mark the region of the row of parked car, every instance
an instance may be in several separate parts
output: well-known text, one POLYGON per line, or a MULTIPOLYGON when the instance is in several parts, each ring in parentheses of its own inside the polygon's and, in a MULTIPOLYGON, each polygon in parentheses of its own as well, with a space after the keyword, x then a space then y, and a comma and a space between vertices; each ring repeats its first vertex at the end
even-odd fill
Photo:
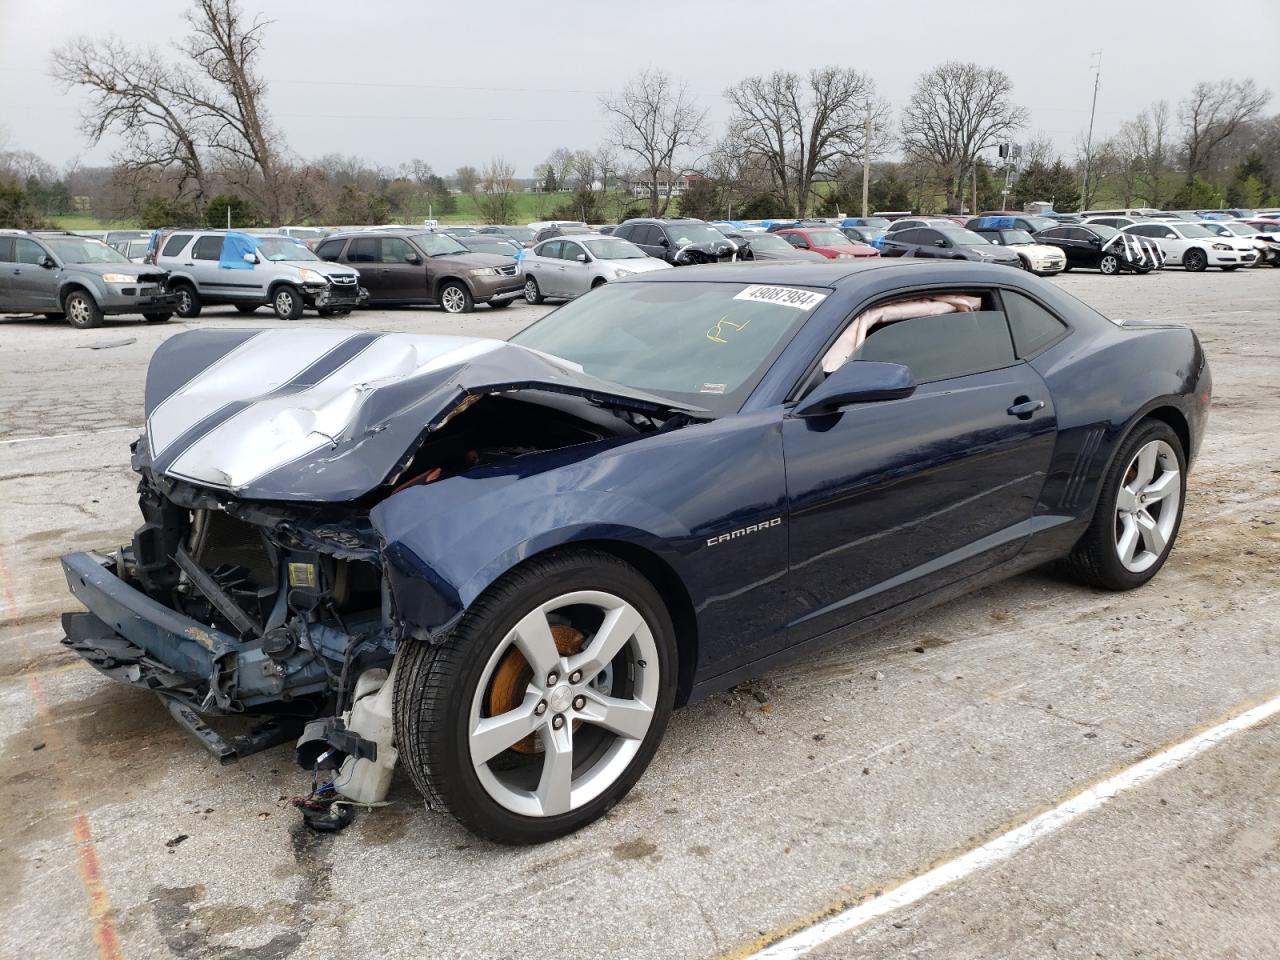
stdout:
POLYGON ((864 218, 708 222, 691 218, 634 218, 613 226, 554 220, 525 225, 356 227, 334 230, 311 227, 246 230, 173 229, 105 232, 98 237, 58 231, 0 231, 0 312, 35 312, 84 328, 98 325, 106 315, 134 313, 151 322, 197 317, 206 305, 230 304, 246 314, 268 305, 282 319, 296 319, 308 308, 324 316, 344 315, 359 306, 434 305, 450 313, 468 313, 479 304, 501 310, 523 296, 528 303, 575 297, 613 279, 655 269, 738 260, 853 260, 884 256, 989 262, 1048 276, 1076 268, 1143 274, 1173 264, 1192 272, 1280 264, 1280 211, 1172 211, 1124 209, 1067 214, 990 211, 975 217, 917 217, 903 211, 864 218))

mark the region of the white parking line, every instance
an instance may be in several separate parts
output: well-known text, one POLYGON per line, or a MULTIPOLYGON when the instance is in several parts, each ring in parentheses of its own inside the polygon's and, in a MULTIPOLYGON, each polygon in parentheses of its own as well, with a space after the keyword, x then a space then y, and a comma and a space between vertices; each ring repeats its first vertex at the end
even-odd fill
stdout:
POLYGON ((0 445, 8 445, 72 438, 98 436, 122 432, 138 432, 140 428, 129 426, 93 431, 77 432, 49 435, 29 436, 0 440, 0 445))
POLYGON ((1234 735, 1280 713, 1279 695, 1159 752, 1078 793, 1027 822, 872 899, 838 912, 746 956, 746 960, 780 960, 800 957, 822 945, 895 910, 916 903, 932 893, 975 872, 1005 860, 1085 814, 1098 809, 1123 792, 1142 785, 1168 771, 1183 764, 1234 735))

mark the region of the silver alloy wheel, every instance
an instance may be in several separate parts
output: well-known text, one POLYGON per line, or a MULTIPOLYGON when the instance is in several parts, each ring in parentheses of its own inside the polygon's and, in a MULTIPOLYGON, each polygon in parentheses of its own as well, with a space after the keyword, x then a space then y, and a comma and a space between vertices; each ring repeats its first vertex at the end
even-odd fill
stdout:
POLYGON ((80 326, 86 324, 91 320, 91 314, 87 303, 82 296, 73 296, 68 299, 67 307, 69 320, 75 325, 80 326))
POLYGON ((287 289, 282 289, 276 294, 274 308, 279 316, 286 316, 291 313, 294 307, 294 301, 293 294, 287 289))
POLYGON ((449 313, 459 313, 463 312, 465 305, 465 295, 463 291, 455 285, 451 285, 446 287, 442 294, 442 305, 445 311, 449 313))
POLYGON ((492 653, 473 694, 468 724, 468 749, 479 781, 492 800, 519 816, 548 817, 568 813, 594 800, 622 776, 635 758, 652 723, 660 690, 659 659, 653 633, 638 610, 620 597, 603 591, 585 590, 561 595, 537 606, 519 621, 492 653), (495 716, 485 716, 488 690, 500 662, 514 646, 531 667, 532 675, 520 706, 495 716), (598 621, 579 653, 562 656, 548 616, 562 617, 571 614, 598 621), (530 761, 513 763, 512 747, 535 733, 541 746, 539 770, 530 761), (611 696, 625 683, 626 696, 611 696))
POLYGON ((536 281, 531 277, 526 280, 524 287, 524 297, 527 303, 532 304, 536 304, 538 293, 536 281))
POLYGON ((1118 272, 1119 266, 1119 259, 1113 255, 1104 255, 1099 262, 1099 270, 1104 274, 1110 275, 1118 272))
POLYGON ((192 304, 190 291, 184 287, 180 287, 177 292, 177 307, 180 312, 185 314, 190 310, 192 304))
POLYGON ((1164 553, 1177 523, 1180 510, 1181 480, 1177 455, 1165 440, 1152 440, 1138 450, 1122 475, 1116 503, 1115 532, 1115 545, 1121 563, 1130 572, 1141 573, 1156 563, 1164 553))

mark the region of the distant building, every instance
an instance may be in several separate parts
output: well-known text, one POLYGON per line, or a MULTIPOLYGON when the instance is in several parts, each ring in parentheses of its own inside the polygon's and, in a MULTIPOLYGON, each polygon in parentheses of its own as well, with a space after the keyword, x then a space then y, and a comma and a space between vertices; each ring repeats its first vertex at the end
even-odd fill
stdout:
MULTIPOLYGON (((700 174, 691 172, 674 175, 669 171, 659 172, 658 183, 658 196, 667 196, 669 191, 671 197, 679 197, 695 182, 704 179, 700 174)), ((627 188, 634 199, 643 199, 649 197, 650 181, 647 176, 631 177, 627 182, 627 188)))

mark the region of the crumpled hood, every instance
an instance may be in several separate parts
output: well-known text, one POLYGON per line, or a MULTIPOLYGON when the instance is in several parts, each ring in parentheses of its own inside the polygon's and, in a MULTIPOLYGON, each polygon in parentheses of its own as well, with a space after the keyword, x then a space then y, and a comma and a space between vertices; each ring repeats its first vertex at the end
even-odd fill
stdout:
POLYGON ((673 257, 673 261, 682 264, 698 264, 723 261, 731 261, 737 258, 737 246, 726 238, 722 240, 692 243, 681 246, 673 257))
POLYGON ((529 389, 579 395, 608 406, 662 415, 678 411, 703 413, 698 409, 590 376, 575 364, 504 341, 465 337, 297 328, 286 330, 196 330, 172 336, 155 351, 148 372, 145 391, 146 431, 135 458, 135 468, 150 467, 153 474, 220 489, 248 499, 335 502, 355 499, 397 476, 430 432, 440 426, 472 397, 529 389))

